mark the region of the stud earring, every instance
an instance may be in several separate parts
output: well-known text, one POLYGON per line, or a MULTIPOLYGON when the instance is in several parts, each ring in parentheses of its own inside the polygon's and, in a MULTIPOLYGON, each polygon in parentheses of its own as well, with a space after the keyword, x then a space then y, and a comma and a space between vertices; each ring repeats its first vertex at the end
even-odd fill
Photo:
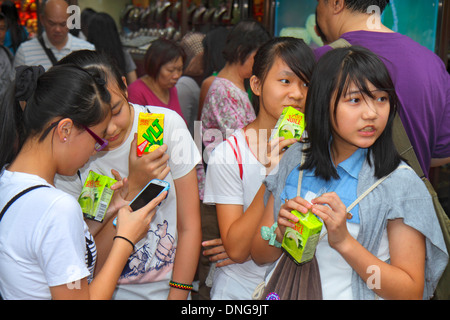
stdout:
POLYGON ((65 142, 67 142, 67 138, 65 136, 64 141, 65 142))

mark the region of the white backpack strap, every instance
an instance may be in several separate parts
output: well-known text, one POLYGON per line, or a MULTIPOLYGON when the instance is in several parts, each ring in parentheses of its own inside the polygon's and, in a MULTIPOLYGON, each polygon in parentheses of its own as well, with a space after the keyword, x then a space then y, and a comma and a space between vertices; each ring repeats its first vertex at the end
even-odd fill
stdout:
MULTIPOLYGON (((300 197, 301 192, 301 188, 303 175, 303 170, 300 169, 299 176, 298 180, 297 197, 300 197)), ((302 150, 302 157, 300 167, 303 165, 306 158, 306 156, 304 150, 302 150)))

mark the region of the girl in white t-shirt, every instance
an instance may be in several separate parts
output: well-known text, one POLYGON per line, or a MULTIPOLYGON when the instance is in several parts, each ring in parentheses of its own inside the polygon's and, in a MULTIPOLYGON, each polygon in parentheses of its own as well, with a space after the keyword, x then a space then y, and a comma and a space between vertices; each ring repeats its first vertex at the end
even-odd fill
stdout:
MULTIPOLYGON (((234 134, 215 148, 208 163, 208 168, 206 177, 204 203, 216 205, 218 219, 222 242, 228 258, 237 263, 224 262, 224 265, 215 269, 211 294, 211 299, 251 299, 254 289, 264 278, 266 267, 255 265, 250 256, 251 241, 261 218, 262 210, 254 214, 244 214, 254 198, 267 174, 275 167, 283 153, 284 148, 296 142, 296 139, 275 139, 269 142, 272 131, 286 106, 291 106, 303 112, 305 104, 309 81, 314 67, 315 61, 312 51, 302 40, 291 38, 274 38, 259 49, 254 59, 253 74, 250 80, 251 89, 257 98, 254 104, 257 111, 256 120, 234 134)), ((205 246, 214 244, 219 241, 204 242, 205 246)), ((224 254, 216 256, 224 259, 224 254)))
MULTIPOLYGON (((105 136, 109 143, 107 148, 90 159, 80 171, 81 180, 77 175, 68 179, 58 179, 56 186, 78 197, 82 186, 90 170, 105 175, 118 177, 127 177, 129 194, 125 198, 130 200, 153 178, 163 179, 171 184, 167 199, 158 207, 157 212, 144 239, 137 243, 135 252, 130 256, 118 282, 113 299, 186 299, 191 288, 195 273, 200 252, 201 235, 198 187, 195 166, 200 160, 200 154, 187 128, 184 120, 175 112, 167 108, 150 106, 141 106, 128 103, 126 81, 115 68, 102 57, 94 52, 83 51, 72 54, 59 62, 63 64, 73 63, 84 68, 99 68, 106 71, 108 84, 111 88, 112 117, 105 136), (156 150, 141 157, 137 157, 136 136, 139 113, 149 113, 164 114, 164 144, 156 150)), ((107 216, 103 223, 89 222, 90 227, 94 230, 102 229, 96 233, 99 268, 104 264, 104 256, 111 250, 112 236, 116 231, 112 223, 113 216, 107 216)))
POLYGON ((2 153, 0 164, 0 217, 0 291, 3 298, 16 300, 55 299, 111 299, 117 281, 130 253, 134 250, 134 244, 144 236, 157 205, 163 199, 163 195, 142 209, 134 212, 127 206, 120 209, 117 229, 113 236, 115 240, 107 261, 102 269, 92 281, 92 275, 96 254, 95 244, 83 219, 83 214, 77 201, 73 197, 53 187, 55 174, 72 175, 88 161, 89 157, 106 146, 106 142, 103 138, 111 117, 110 102, 111 96, 105 85, 104 74, 98 71, 87 71, 72 65, 54 67, 40 76, 40 67, 29 67, 16 80, 16 88, 28 92, 24 96, 26 106, 23 115, 18 102, 14 103, 14 91, 9 91, 9 98, 1 104, 1 116, 0 149, 2 153))

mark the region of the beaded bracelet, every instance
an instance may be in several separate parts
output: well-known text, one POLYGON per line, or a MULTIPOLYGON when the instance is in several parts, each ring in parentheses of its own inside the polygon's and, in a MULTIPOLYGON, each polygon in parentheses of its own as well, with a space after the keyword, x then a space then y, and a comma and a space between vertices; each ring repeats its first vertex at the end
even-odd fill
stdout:
POLYGON ((187 290, 189 291, 193 289, 193 286, 191 285, 179 283, 172 281, 169 282, 169 286, 170 286, 174 288, 185 290, 187 290))

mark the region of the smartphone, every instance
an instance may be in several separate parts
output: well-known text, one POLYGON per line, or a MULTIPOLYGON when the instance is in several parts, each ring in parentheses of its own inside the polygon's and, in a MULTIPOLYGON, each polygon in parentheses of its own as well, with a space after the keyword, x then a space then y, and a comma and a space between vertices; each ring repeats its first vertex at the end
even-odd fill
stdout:
MULTIPOLYGON (((132 209, 134 211, 138 210, 148 204, 152 200, 158 196, 165 191, 169 191, 170 187, 169 183, 165 181, 157 179, 153 179, 145 186, 135 198, 131 201, 129 205, 132 209)), ((112 225, 116 226, 117 222, 117 218, 115 218, 112 225)))
POLYGON ((170 184, 164 180, 152 179, 141 191, 130 203, 129 205, 132 209, 134 211, 138 210, 146 205, 152 200, 161 194, 161 193, 170 189, 170 184))

